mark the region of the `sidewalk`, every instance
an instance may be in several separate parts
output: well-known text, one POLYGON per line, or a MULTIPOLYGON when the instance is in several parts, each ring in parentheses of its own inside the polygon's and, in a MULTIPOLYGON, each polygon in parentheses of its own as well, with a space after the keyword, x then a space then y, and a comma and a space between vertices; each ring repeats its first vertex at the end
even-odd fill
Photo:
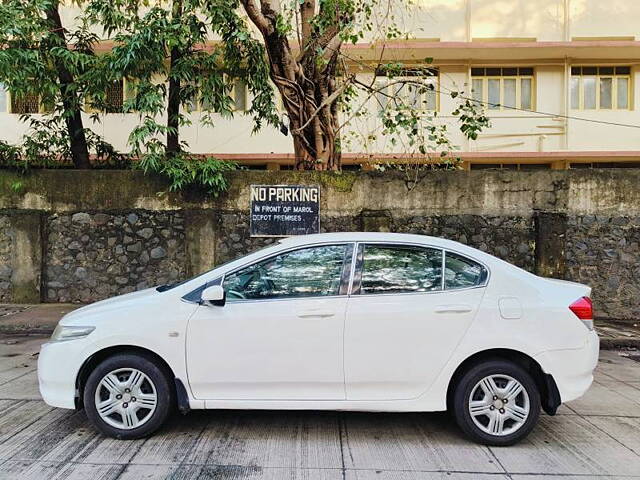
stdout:
POLYGON ((0 333, 21 334, 51 334, 53 330, 62 316, 69 312, 82 306, 77 304, 42 304, 30 305, 8 304, 0 304, 0 333))
MULTIPOLYGON (((32 305, 0 304, 0 333, 11 334, 50 334, 61 317, 65 314, 82 306, 77 304, 42 304, 32 305)), ((606 350, 617 349, 635 349, 640 350, 640 324, 619 323, 607 321, 596 321, 596 326, 601 342, 601 348, 606 350)))

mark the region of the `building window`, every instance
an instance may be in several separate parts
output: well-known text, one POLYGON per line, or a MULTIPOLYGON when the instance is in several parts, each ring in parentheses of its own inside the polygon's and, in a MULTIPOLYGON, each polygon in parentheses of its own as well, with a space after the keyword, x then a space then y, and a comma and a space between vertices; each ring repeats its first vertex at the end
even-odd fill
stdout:
POLYGON ((22 96, 14 95, 10 95, 11 113, 18 114, 35 114, 40 113, 40 97, 36 94, 27 94, 22 96))
POLYGON ((403 69, 396 75, 390 76, 387 72, 381 71, 376 72, 376 77, 375 87, 377 92, 375 96, 379 109, 383 111, 388 109, 395 110, 406 108, 427 111, 438 111, 439 70, 432 68, 418 68, 416 69, 403 69))
POLYGON ((114 82, 107 87, 105 94, 105 113, 123 113, 124 93, 124 83, 122 79, 114 82))
POLYGON ((8 104, 7 100, 8 96, 8 92, 4 84, 0 83, 0 113, 7 113, 8 111, 8 104))
POLYGON ((517 109, 532 110, 534 105, 534 69, 530 67, 483 67, 471 69, 473 99, 487 106, 488 110, 502 110, 517 109))
MULTIPOLYGON (((241 79, 237 78, 233 80, 233 84, 229 95, 232 100, 231 110, 235 111, 239 111, 243 112, 248 110, 248 91, 246 83, 241 79)), ((191 99, 187 104, 186 109, 188 112, 201 111, 214 111, 213 107, 203 100, 199 92, 196 89, 191 96, 190 94, 191 99)))
POLYGON ((630 109, 631 87, 631 70, 629 66, 606 67, 584 66, 573 66, 571 70, 571 85, 570 92, 572 109, 586 110, 607 109, 630 109))

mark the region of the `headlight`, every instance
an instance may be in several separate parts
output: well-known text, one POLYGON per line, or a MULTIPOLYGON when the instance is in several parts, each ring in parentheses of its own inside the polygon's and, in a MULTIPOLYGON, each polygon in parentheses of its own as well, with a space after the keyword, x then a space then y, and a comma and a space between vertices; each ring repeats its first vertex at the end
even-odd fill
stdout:
POLYGON ((76 339, 83 338, 87 336, 96 329, 95 327, 75 326, 66 326, 58 325, 55 329, 51 337, 51 342, 71 340, 76 339))

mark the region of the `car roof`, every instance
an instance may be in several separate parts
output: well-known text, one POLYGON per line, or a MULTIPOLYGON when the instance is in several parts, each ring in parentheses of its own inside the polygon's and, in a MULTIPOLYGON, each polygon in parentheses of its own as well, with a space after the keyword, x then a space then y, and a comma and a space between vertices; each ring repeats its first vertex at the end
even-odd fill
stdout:
POLYGON ((352 242, 382 242, 386 241, 391 242, 402 242, 426 244, 450 248, 455 247, 472 248, 460 243, 446 239, 437 237, 415 234, 410 234, 383 232, 338 232, 334 233, 325 233, 305 235, 289 237, 281 239, 279 243, 289 246, 304 245, 312 243, 320 243, 336 241, 341 242, 349 241, 352 242))

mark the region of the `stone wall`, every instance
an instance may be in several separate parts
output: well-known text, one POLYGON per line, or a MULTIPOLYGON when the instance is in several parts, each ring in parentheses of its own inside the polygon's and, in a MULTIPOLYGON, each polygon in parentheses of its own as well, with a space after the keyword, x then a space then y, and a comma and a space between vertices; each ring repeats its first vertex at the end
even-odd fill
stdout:
POLYGON ((10 219, 6 214, 0 217, 0 302, 9 302, 12 298, 11 278, 12 276, 12 260, 13 246, 15 234, 11 226, 10 219))
POLYGON ((162 212, 136 211, 128 213, 94 213, 80 212, 73 214, 54 214, 47 219, 47 231, 45 275, 46 301, 57 302, 79 301, 84 303, 165 283, 173 282, 185 277, 185 240, 183 215, 179 212, 162 212))
POLYGON ((272 238, 251 238, 249 232, 249 185, 254 184, 313 184, 321 186, 321 230, 327 232, 341 231, 389 231, 425 234, 450 238, 473 246, 541 275, 573 280, 592 285, 595 306, 600 318, 637 321, 640 275, 640 170, 624 170, 432 172, 410 190, 400 173, 364 173, 238 172, 230 176, 230 191, 214 199, 199 192, 169 193, 163 180, 130 171, 38 171, 23 179, 26 188, 18 193, 8 187, 16 177, 0 170, 0 302, 89 302, 194 275, 230 259, 274 242, 272 238))

